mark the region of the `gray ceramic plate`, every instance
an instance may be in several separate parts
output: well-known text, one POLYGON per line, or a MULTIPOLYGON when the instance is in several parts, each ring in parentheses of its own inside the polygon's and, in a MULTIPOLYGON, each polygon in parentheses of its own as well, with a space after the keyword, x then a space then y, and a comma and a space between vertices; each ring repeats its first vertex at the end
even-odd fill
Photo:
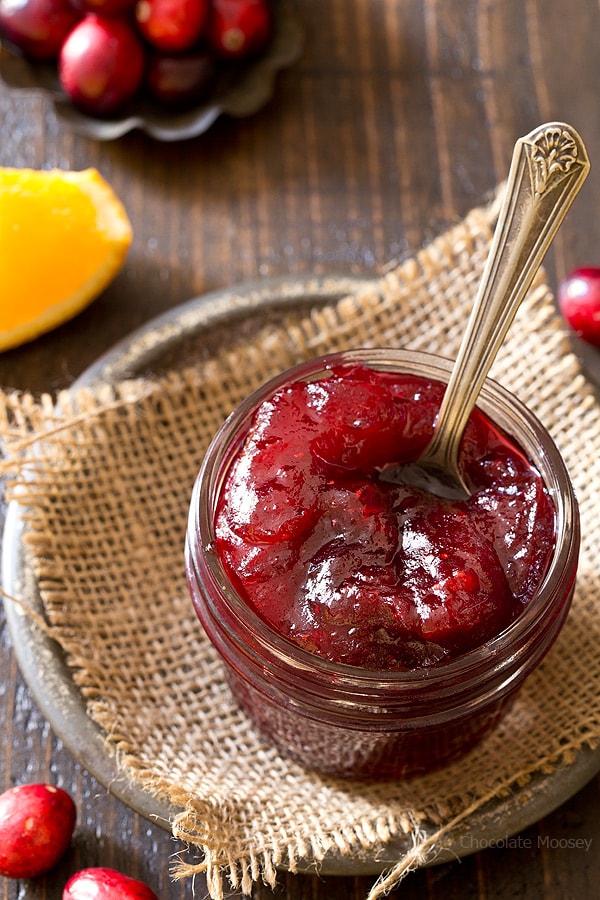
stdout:
MULTIPOLYGON (((255 329, 274 320, 296 319, 311 305, 332 301, 368 282, 357 278, 313 278, 268 280, 206 295, 172 310, 135 332, 87 370, 73 387, 161 372, 210 355, 216 347, 251 336, 255 329)), ((81 764, 117 797, 145 817, 169 827, 169 819, 174 810, 128 781, 107 749, 103 731, 87 716, 85 705, 59 647, 38 628, 15 604, 5 601, 7 619, 19 666, 39 707, 59 737, 81 764)), ((436 862, 463 857, 483 847, 500 843, 538 821, 567 800, 600 770, 600 750, 581 750, 571 766, 538 778, 508 798, 490 804, 449 836, 449 843, 436 862)), ((36 582, 24 559, 21 539, 24 526, 22 509, 13 503, 9 506, 4 535, 2 571, 4 589, 9 595, 22 598, 38 613, 44 613, 36 582)), ((399 839, 388 844, 378 857, 357 856, 351 859, 332 853, 317 867, 322 874, 377 874, 395 863, 408 847, 399 839)), ((306 870, 316 867, 313 859, 305 860, 306 870)))
POLYGON ((241 67, 224 69, 206 101, 196 107, 182 111, 167 111, 147 100, 139 100, 120 115, 104 119, 93 118, 79 111, 67 99, 60 86, 55 66, 30 62, 7 46, 0 46, 0 76, 9 87, 27 90, 40 89, 50 94, 58 118, 79 133, 100 141, 114 140, 135 129, 141 130, 158 141, 177 141, 191 138, 206 132, 221 114, 237 118, 253 115, 272 98, 277 72, 289 66, 300 57, 304 40, 304 30, 294 13, 290 0, 277 0, 275 7, 275 27, 273 39, 265 53, 255 60, 241 67))

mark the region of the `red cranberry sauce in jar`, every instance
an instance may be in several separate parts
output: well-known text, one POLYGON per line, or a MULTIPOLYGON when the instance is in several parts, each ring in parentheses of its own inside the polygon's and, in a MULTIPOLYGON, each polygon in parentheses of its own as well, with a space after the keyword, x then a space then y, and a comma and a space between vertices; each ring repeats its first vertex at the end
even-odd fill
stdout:
POLYGON ((474 493, 467 501, 451 501, 432 496, 416 488, 386 482, 379 476, 384 465, 414 460, 429 440, 445 385, 419 375, 380 371, 357 362, 332 364, 326 377, 286 384, 257 408, 244 442, 229 471, 219 499, 215 523, 216 548, 231 582, 244 600, 271 627, 298 646, 331 661, 369 669, 407 670, 434 667, 480 646, 504 630, 517 617, 535 593, 548 568, 555 545, 554 509, 541 477, 519 449, 478 410, 472 414, 461 448, 461 466, 474 493))

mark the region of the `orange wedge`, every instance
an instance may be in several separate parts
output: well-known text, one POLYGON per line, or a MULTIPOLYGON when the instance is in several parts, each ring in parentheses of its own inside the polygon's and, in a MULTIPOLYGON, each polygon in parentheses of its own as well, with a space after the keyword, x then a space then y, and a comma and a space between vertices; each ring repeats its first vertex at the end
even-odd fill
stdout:
POLYGON ((82 310, 106 288, 123 266, 132 238, 132 229, 124 207, 112 188, 94 168, 78 171, 17 169, 0 167, 0 351, 20 345, 68 320, 82 310))

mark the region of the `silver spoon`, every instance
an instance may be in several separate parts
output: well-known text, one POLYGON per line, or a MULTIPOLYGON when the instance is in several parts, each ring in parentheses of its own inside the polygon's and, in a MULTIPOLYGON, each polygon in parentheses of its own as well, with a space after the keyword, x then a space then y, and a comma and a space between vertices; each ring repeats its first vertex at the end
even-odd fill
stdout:
POLYGON ((463 433, 482 386, 511 323, 551 242, 588 173, 590 166, 584 144, 576 131, 566 123, 552 122, 541 126, 516 142, 506 186, 506 191, 482 279, 437 418, 432 440, 414 463, 387 466, 380 475, 384 480, 413 485, 450 499, 467 499, 471 493, 459 470, 458 457, 463 433))

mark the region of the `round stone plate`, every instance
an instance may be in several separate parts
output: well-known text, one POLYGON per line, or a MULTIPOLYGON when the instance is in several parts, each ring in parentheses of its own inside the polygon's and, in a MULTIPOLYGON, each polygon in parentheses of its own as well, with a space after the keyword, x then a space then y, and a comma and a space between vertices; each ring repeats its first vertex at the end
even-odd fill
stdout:
MULTIPOLYGON (((364 279, 328 277, 266 280, 204 295, 166 313, 142 327, 101 358, 79 378, 73 387, 155 374, 211 356, 215 349, 251 336, 259 328, 268 323, 296 320, 311 306, 333 301, 370 282, 364 279)), ((59 646, 49 638, 20 607, 7 600, 5 605, 8 624, 20 669, 43 715, 77 760, 113 794, 146 818, 167 828, 175 809, 128 780, 107 748, 103 731, 91 720, 59 646)), ((449 835, 448 846, 441 851, 435 862, 449 861, 503 841, 532 825, 566 801, 600 770, 600 750, 580 750, 572 764, 537 778, 505 799, 492 802, 449 835)), ((23 509, 11 502, 8 509, 3 546, 2 573, 4 590, 11 596, 21 598, 40 616, 45 615, 36 582, 23 555, 23 509)), ((322 875, 377 875, 395 863, 409 847, 400 837, 386 844, 376 856, 360 855, 349 858, 332 852, 317 865, 322 875)), ((317 868, 316 862, 308 857, 302 866, 307 872, 317 868)))

